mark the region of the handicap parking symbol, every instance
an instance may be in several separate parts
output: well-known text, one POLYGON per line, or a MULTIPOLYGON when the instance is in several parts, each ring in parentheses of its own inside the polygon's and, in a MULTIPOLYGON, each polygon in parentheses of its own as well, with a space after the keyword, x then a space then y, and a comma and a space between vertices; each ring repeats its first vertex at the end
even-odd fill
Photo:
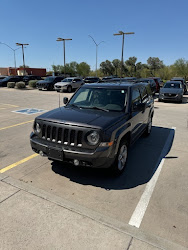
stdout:
POLYGON ((32 108, 27 108, 25 109, 13 111, 11 112, 19 113, 23 114, 30 115, 38 113, 44 112, 47 110, 32 108))

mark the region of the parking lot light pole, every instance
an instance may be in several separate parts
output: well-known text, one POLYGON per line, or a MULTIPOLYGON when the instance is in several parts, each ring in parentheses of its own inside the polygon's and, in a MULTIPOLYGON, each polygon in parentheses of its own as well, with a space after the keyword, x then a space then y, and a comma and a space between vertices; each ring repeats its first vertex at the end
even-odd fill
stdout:
POLYGON ((24 46, 30 45, 28 44, 16 43, 17 46, 21 46, 22 48, 23 60, 24 74, 25 76, 25 65, 24 52, 24 46))
POLYGON ((63 38, 56 38, 58 39, 56 41, 60 42, 58 41, 63 41, 63 45, 64 55, 64 75, 66 78, 66 74, 65 61, 65 41, 69 40, 73 40, 72 39, 66 38, 67 39, 63 38))
POLYGON ((122 43, 122 50, 121 65, 121 71, 120 80, 122 78, 123 64, 123 58, 124 44, 124 35, 128 35, 135 34, 134 32, 126 32, 126 33, 122 31, 118 31, 120 32, 113 35, 115 36, 122 35, 123 36, 122 43))
POLYGON ((89 35, 90 38, 92 39, 96 46, 96 77, 97 75, 97 62, 98 50, 98 46, 103 42, 105 41, 101 41, 101 42, 97 44, 93 37, 89 35))
POLYGON ((17 69, 16 66, 16 58, 15 51, 21 48, 14 49, 7 44, 2 42, 0 42, 0 44, 6 45, 8 47, 13 51, 14 55, 14 62, 15 70, 15 74, 17 74, 16 69, 17 69))

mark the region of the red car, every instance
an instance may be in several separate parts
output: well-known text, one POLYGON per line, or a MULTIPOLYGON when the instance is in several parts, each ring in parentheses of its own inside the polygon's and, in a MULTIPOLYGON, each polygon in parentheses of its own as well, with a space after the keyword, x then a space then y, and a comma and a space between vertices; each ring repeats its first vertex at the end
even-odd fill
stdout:
POLYGON ((150 77, 150 79, 153 79, 155 81, 156 85, 156 92, 159 92, 160 88, 163 84, 163 80, 162 82, 161 78, 157 77, 150 77))

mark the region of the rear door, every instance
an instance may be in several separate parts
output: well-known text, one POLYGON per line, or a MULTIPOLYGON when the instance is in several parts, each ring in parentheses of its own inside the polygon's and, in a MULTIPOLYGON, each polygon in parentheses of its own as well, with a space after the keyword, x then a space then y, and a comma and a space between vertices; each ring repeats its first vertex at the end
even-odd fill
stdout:
POLYGON ((140 111, 138 107, 142 102, 140 91, 138 87, 134 87, 132 90, 131 107, 131 111, 132 115, 131 122, 132 126, 131 139, 133 141, 135 141, 137 137, 141 134, 143 127, 143 115, 142 111, 140 111))
POLYGON ((145 104, 145 108, 142 113, 143 117, 143 125, 142 129, 144 129, 146 126, 147 125, 150 112, 152 101, 152 99, 148 93, 146 87, 144 86, 140 86, 139 88, 140 90, 142 102, 143 103, 145 104))

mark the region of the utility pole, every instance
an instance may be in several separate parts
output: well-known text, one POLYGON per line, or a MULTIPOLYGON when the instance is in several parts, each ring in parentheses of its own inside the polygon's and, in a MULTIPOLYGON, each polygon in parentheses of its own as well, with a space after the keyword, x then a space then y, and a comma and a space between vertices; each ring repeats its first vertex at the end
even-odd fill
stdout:
POLYGON ((15 51, 21 48, 14 49, 7 44, 2 42, 0 42, 0 44, 6 45, 8 47, 13 51, 14 55, 14 62, 15 70, 15 74, 17 74, 17 73, 16 70, 17 72, 16 63, 16 58, 15 51))
POLYGON ((122 39, 122 49, 121 64, 121 71, 120 80, 122 78, 123 64, 123 59, 124 45, 124 35, 128 35, 135 34, 134 32, 126 32, 126 33, 122 31, 118 31, 120 32, 113 35, 115 36, 122 35, 123 36, 122 39))
POLYGON ((63 45, 64 57, 64 75, 66 78, 66 73, 65 60, 65 41, 69 40, 73 40, 71 39, 59 38, 58 37, 56 41, 59 41, 57 42, 62 41, 63 41, 63 45))
POLYGON ((98 46, 103 42, 105 41, 101 41, 101 42, 97 44, 93 37, 89 35, 90 38, 92 39, 96 46, 96 77, 97 75, 97 66, 98 52, 98 46))
POLYGON ((17 46, 21 46, 22 48, 23 60, 24 74, 25 76, 25 64, 24 51, 24 46, 30 45, 28 44, 16 43, 17 46))

